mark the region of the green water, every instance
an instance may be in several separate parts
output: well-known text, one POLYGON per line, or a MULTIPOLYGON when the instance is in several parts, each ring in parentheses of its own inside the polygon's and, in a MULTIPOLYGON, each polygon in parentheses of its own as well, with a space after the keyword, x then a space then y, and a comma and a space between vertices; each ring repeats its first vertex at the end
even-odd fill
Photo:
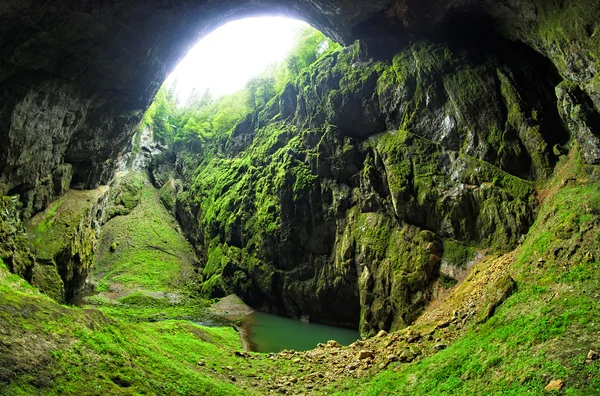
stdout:
POLYGON ((329 340, 335 340, 343 345, 348 345, 360 338, 360 334, 355 330, 300 321, 259 312, 254 312, 243 319, 243 326, 245 333, 245 338, 248 342, 250 350, 260 352, 279 352, 285 349, 300 351, 314 349, 318 343, 325 343, 329 340))

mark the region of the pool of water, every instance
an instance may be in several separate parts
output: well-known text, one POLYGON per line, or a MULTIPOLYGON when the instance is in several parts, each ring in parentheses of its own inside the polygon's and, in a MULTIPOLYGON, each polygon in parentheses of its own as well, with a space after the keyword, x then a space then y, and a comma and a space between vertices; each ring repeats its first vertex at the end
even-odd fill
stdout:
POLYGON ((359 339, 360 335, 358 331, 344 328, 312 323, 308 323, 259 312, 254 312, 243 319, 243 336, 249 350, 259 352, 279 352, 285 349, 300 351, 314 349, 318 343, 325 343, 329 340, 335 340, 343 345, 348 345, 359 339))

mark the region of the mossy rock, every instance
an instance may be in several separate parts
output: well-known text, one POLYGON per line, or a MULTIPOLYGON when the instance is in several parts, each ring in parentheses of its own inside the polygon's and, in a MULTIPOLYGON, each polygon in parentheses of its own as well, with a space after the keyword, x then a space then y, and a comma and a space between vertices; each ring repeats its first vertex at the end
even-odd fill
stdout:
POLYGON ((64 283, 57 271, 56 266, 52 263, 47 265, 38 263, 33 267, 31 283, 47 295, 56 301, 64 301, 65 297, 64 283))

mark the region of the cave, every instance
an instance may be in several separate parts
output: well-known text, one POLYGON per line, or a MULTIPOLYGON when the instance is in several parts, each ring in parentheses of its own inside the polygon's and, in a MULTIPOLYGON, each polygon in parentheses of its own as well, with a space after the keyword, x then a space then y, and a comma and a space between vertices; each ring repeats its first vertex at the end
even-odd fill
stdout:
MULTIPOLYGON (((462 0, 288 1, 96 1, 43 3, 11 0, 0 9, 0 291, 5 292, 0 309, 0 393, 43 391, 85 394, 85 380, 117 394, 125 389, 162 394, 231 394, 254 391, 329 393, 361 393, 344 381, 350 377, 368 392, 377 392, 379 379, 396 391, 406 388, 419 395, 440 392, 452 382, 441 374, 435 355, 455 353, 460 392, 468 394, 479 386, 491 394, 503 387, 517 392, 568 389, 585 393, 597 388, 598 357, 593 325, 576 306, 597 311, 592 292, 599 280, 593 268, 600 259, 598 194, 600 179, 600 6, 592 0, 462 0), (265 15, 290 17, 306 22, 341 46, 319 56, 260 104, 256 103, 219 134, 212 131, 162 139, 150 112, 168 75, 200 39, 230 21, 265 15), (248 308, 302 321, 357 329, 364 338, 344 347, 332 339, 311 351, 283 351, 268 355, 240 351, 229 331, 249 331, 240 316, 219 317, 208 305, 235 312, 248 308), (104 358, 112 372, 92 378, 74 363, 73 349, 90 365, 104 358), (260 377, 239 370, 231 359, 262 359, 260 377), (525 350, 505 336, 521 331, 531 350, 541 351, 532 362, 521 357, 525 350), (419 386, 397 377, 409 364, 423 380, 419 386), (183 375, 191 385, 169 381, 154 369, 162 364, 171 376, 183 375), (481 352, 482 386, 471 367, 481 352), (171 354, 195 370, 163 362, 171 354), (508 357, 512 353, 525 368, 520 374, 508 357), (59 361, 57 374, 39 368, 59 361), (589 377, 573 362, 578 359, 589 366, 589 377), (84 308, 71 307, 75 301, 92 301, 84 308), (326 373, 314 378, 301 373, 305 370, 326 373), (58 345, 61 334, 73 348, 58 345), (149 368, 156 352, 163 360, 149 368), (190 348, 176 347, 171 335, 190 348), (304 360, 306 369, 289 368, 304 360), (567 372, 555 369, 562 364, 573 368, 567 372), (130 362, 117 371, 118 359, 130 362), (91 284, 98 292, 86 299, 91 284), (192 346, 205 352, 190 356, 192 346), (277 358, 292 363, 277 367, 277 358), (493 380, 496 366, 502 380, 493 380), (14 313, 20 321, 4 320, 14 313), (281 380, 269 385, 272 374, 281 380)), ((183 123, 171 126, 176 136, 183 123)))

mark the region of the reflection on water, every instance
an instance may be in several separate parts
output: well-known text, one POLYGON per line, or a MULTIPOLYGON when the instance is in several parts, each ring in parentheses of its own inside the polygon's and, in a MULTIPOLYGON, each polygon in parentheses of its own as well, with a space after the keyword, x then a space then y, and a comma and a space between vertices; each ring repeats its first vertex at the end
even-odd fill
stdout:
POLYGON ((308 323, 259 312, 254 312, 243 319, 244 337, 247 341, 249 350, 260 352, 278 352, 288 348, 298 351, 314 349, 318 343, 325 343, 329 340, 335 340, 345 346, 361 338, 357 330, 312 323, 308 323))

